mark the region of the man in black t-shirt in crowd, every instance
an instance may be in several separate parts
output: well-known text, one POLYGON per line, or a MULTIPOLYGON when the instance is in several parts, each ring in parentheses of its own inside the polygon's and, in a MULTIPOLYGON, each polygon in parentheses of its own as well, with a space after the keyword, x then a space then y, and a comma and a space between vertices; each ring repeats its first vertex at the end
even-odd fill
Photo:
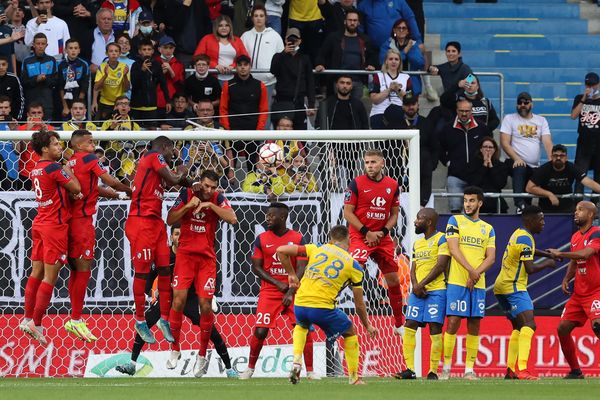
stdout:
POLYGON ((600 184, 586 176, 586 171, 581 170, 571 163, 567 161, 567 149, 563 144, 558 144, 552 147, 551 161, 544 164, 537 169, 527 184, 526 192, 539 196, 539 205, 545 213, 569 213, 574 212, 575 200, 571 198, 558 198, 557 195, 569 194, 573 194, 573 186, 575 182, 583 185, 589 188, 595 192, 600 193, 600 184))
MULTIPOLYGON (((571 119, 578 119, 578 137, 574 165, 583 171, 594 170, 594 180, 600 183, 600 156, 596 154, 600 153, 600 77, 595 72, 590 72, 585 77, 585 91, 574 98, 571 114, 571 119)), ((576 191, 582 193, 582 186, 577 184, 576 191)))

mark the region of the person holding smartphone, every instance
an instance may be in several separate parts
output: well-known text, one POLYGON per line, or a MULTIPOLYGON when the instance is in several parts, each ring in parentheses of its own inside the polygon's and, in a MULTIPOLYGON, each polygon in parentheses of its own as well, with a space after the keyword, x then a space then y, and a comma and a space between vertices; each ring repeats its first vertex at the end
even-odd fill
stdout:
POLYGON ((43 33, 47 36, 48 45, 45 53, 60 61, 63 57, 63 45, 70 37, 69 29, 65 21, 53 15, 52 10, 54 4, 52 0, 38 0, 37 5, 38 16, 28 21, 26 25, 25 43, 28 47, 33 45, 34 37, 37 33, 43 33))

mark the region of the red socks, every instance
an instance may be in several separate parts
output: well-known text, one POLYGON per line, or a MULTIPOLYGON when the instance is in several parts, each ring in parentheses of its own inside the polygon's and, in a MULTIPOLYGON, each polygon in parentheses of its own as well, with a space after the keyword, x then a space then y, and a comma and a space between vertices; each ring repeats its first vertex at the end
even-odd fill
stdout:
POLYGON ((169 321, 170 325, 172 334, 175 340, 171 345, 173 351, 180 351, 180 337, 183 315, 183 311, 176 311, 172 309, 170 310, 169 321))
POLYGON ((307 335, 306 341, 303 353, 304 358, 304 362, 306 367, 307 372, 309 372, 313 371, 313 336, 312 332, 309 331, 307 335))
POLYGON ((400 285, 395 286, 388 286, 388 295, 390 302, 390 304, 395 322, 396 327, 402 326, 404 323, 404 317, 402 311, 402 294, 401 290, 400 285))
POLYGON ((571 369, 580 369, 580 367, 577 356, 577 351, 575 343, 573 337, 570 335, 566 336, 559 336, 559 339, 562 351, 571 369))
MULTIPOLYGON (((158 275, 158 280, 159 302, 160 311, 162 319, 168 320, 169 318, 171 307, 172 298, 171 279, 170 275, 158 275)), ((163 268, 169 268, 167 267, 160 267, 163 268)))
POLYGON ((36 303, 36 295, 39 287, 42 281, 32 276, 29 276, 25 289, 25 313, 24 318, 33 318, 34 310, 36 303))
POLYGON ((145 315, 144 317, 145 309, 145 292, 146 280, 140 278, 134 277, 133 288, 134 299, 135 305, 135 316, 136 320, 141 321, 145 321, 145 315))
POLYGON ((201 332, 200 337, 200 343, 199 356, 204 357, 206 356, 208 344, 213 326, 214 322, 214 314, 212 312, 204 314, 201 314, 200 321, 200 328, 201 332))
POLYGON ((42 281, 37 291, 34 311, 33 312, 33 321, 36 326, 41 326, 42 318, 46 312, 51 300, 54 286, 46 282, 42 281))
POLYGON ((91 275, 91 271, 76 271, 72 270, 68 285, 72 309, 71 314, 71 318, 74 320, 80 320, 84 304, 85 296, 89 280, 91 275))
POLYGON ((250 340, 250 353, 249 358, 248 367, 254 369, 264 343, 264 339, 259 339, 254 335, 253 334, 250 340))

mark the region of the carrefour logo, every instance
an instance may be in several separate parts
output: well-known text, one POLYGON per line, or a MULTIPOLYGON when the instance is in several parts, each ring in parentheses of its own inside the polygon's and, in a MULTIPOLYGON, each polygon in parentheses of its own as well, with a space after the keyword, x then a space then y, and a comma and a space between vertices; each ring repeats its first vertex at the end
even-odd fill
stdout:
POLYGON ((373 198, 371 202, 373 206, 379 207, 383 207, 386 203, 386 200, 382 197, 378 196, 378 197, 373 198))
MULTIPOLYGON (((122 353, 124 354, 119 354, 102 361, 92 368, 91 372, 99 377, 104 377, 109 371, 113 369, 118 365, 129 363, 131 358, 131 353, 122 353)), ((141 355, 140 355, 137 361, 137 363, 142 365, 142 368, 138 370, 135 374, 135 376, 143 377, 147 376, 151 373, 154 368, 152 364, 148 359, 141 355)))

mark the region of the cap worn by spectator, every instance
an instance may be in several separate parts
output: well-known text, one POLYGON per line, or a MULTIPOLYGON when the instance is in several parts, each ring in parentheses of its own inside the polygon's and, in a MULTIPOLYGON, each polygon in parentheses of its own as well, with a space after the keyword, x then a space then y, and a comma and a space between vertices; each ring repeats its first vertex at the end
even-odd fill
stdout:
POLYGON ((174 39, 169 36, 165 35, 166 36, 161 37, 159 41, 159 46, 165 46, 170 44, 171 45, 175 46, 176 44, 174 40, 174 39))
POLYGON ((285 39, 288 39, 294 37, 297 39, 300 39, 301 37, 300 31, 296 28, 289 28, 286 33, 285 39))
POLYGON ((600 79, 599 75, 593 72, 589 72, 591 73, 586 74, 585 79, 585 85, 588 86, 593 86, 598 84, 599 82, 600 84, 600 79))
POLYGON ((532 99, 531 95, 527 92, 521 92, 517 97, 517 102, 520 102, 518 101, 523 100, 532 101, 532 99))
POLYGON ((244 54, 240 55, 236 58, 236 64, 245 63, 251 64, 251 61, 250 57, 244 54))
POLYGON ((403 99, 403 104, 407 104, 406 105, 410 104, 414 104, 418 103, 419 98, 417 94, 416 96, 412 91, 407 91, 404 96, 403 99))
POLYGON ((146 10, 142 10, 140 14, 138 19, 140 22, 144 22, 153 21, 153 18, 152 13, 146 10))

